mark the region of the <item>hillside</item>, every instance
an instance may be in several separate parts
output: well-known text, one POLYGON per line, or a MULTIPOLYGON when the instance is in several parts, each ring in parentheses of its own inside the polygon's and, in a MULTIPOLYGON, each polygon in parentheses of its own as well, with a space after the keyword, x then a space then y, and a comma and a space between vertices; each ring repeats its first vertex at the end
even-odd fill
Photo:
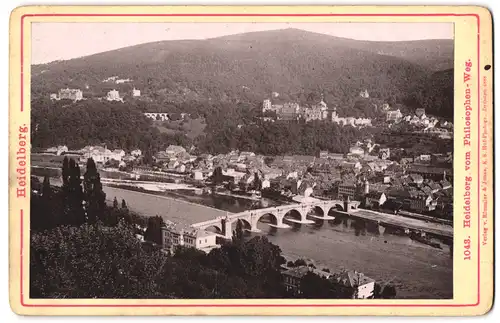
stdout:
POLYGON ((427 77, 425 81, 418 85, 410 92, 409 99, 405 100, 408 106, 422 107, 426 109, 427 113, 434 115, 443 117, 452 120, 454 113, 454 70, 452 69, 436 72, 427 77))
POLYGON ((217 39, 234 42, 253 42, 257 41, 272 42, 285 39, 291 42, 301 39, 321 43, 335 42, 335 46, 346 47, 361 50, 383 55, 398 57, 419 65, 434 71, 438 71, 451 68, 453 67, 454 41, 450 39, 437 39, 388 42, 390 41, 363 41, 337 37, 290 28, 286 30, 271 31, 265 32, 256 32, 225 36, 217 39))
POLYGON ((405 98, 410 90, 427 78, 433 69, 452 64, 453 42, 445 40, 405 42, 397 43, 356 41, 293 29, 249 33, 204 40, 164 41, 144 44, 70 60, 32 66, 32 92, 35 97, 45 97, 63 87, 81 88, 86 96, 102 96, 113 87, 126 94, 134 87, 141 89, 143 97, 162 102, 206 101, 217 102, 259 102, 273 91, 279 92, 287 99, 306 100, 310 92, 323 92, 330 103, 352 106, 351 98, 355 98, 360 90, 367 88, 371 96, 393 101, 400 101, 405 98), (118 84, 101 82, 111 76, 133 79, 131 83, 118 84))
POLYGON ((31 135, 31 143, 34 148, 47 148, 52 146, 64 144, 70 149, 80 149, 87 145, 99 145, 106 144, 109 149, 122 149, 131 150, 137 148, 142 150, 155 152, 165 148, 170 144, 177 144, 188 145, 189 139, 182 135, 162 133, 157 129, 151 126, 151 120, 145 118, 136 106, 104 101, 90 100, 81 101, 71 105, 71 101, 61 100, 51 104, 46 99, 32 101, 31 121, 33 128, 31 135))

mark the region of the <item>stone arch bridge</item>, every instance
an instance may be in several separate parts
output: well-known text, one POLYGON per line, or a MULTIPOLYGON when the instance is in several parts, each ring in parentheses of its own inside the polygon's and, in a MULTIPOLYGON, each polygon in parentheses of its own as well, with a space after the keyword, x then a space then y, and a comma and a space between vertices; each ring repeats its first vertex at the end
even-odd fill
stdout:
POLYGON ((316 219, 325 220, 333 220, 336 218, 328 215, 332 209, 346 212, 350 212, 350 210, 357 209, 360 203, 359 201, 322 200, 314 201, 297 204, 283 205, 273 207, 244 211, 244 212, 228 214, 227 216, 220 216, 215 219, 203 222, 192 224, 191 227, 198 229, 207 229, 213 227, 222 235, 226 238, 232 238, 232 225, 241 219, 245 229, 255 232, 260 231, 257 227, 259 220, 266 216, 271 219, 270 226, 278 228, 289 228, 290 226, 284 223, 283 220, 294 223, 305 224, 310 224, 315 222, 307 218, 308 216, 316 219), (308 214, 312 211, 316 211, 315 214, 308 214))

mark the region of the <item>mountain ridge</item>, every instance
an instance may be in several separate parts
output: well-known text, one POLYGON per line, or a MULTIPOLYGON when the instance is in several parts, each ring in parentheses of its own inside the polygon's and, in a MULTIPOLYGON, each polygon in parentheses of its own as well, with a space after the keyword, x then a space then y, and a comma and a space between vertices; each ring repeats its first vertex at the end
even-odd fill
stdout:
POLYGON ((442 67, 453 63, 453 40, 428 40, 404 42, 380 42, 352 40, 293 28, 279 30, 245 33, 200 40, 167 40, 136 45, 64 61, 32 66, 32 87, 34 95, 45 96, 63 87, 78 87, 85 91, 85 96, 102 96, 113 87, 126 94, 133 87, 140 88, 145 95, 155 100, 177 102, 188 100, 201 101, 260 101, 274 91, 284 94, 285 98, 296 99, 309 92, 322 92, 336 99, 331 103, 350 104, 348 97, 352 97, 365 88, 376 97, 399 101, 417 84, 442 67), (114 75, 133 79, 133 83, 109 84, 101 81, 114 75))

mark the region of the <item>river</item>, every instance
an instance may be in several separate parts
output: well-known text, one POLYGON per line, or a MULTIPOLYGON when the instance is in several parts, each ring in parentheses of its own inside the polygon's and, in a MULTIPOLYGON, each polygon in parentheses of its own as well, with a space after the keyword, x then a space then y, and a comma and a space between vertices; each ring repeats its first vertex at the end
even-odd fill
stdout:
MULTIPOLYGON (((389 229, 380 232, 378 227, 366 221, 337 217, 335 221, 325 222, 320 221, 313 225, 300 225, 290 229, 275 229, 262 222, 258 226, 271 242, 279 245, 286 257, 312 259, 318 268, 326 267, 336 270, 343 268, 360 271, 382 283, 388 282, 396 286, 399 298, 440 299, 453 297, 453 264, 449 248, 443 244, 443 249, 437 249, 410 239, 408 236, 397 234, 389 229)), ((125 199, 130 209, 146 216, 162 215, 167 220, 189 224, 205 221, 226 214, 226 211, 236 212, 251 208, 272 206, 268 204, 260 205, 254 201, 221 196, 205 195, 183 192, 170 192, 160 196, 105 186, 104 190, 109 201, 114 198, 125 199)))

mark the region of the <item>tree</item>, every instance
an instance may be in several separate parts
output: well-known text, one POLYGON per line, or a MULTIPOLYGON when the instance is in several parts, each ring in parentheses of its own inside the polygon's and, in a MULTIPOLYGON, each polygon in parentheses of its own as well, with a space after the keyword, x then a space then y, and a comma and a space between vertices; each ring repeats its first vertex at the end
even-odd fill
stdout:
POLYGON ((254 177, 252 185, 254 190, 261 190, 262 186, 262 182, 260 178, 259 177, 258 172, 255 172, 254 175, 254 177))
POLYGON ((297 267, 302 266, 306 266, 307 264, 305 260, 303 259, 298 259, 294 262, 294 266, 297 267))
POLYGON ((115 195, 113 202, 113 209, 116 209, 114 210, 118 209, 118 201, 115 195))
POLYGON ((85 224, 78 227, 60 226, 51 230, 31 234, 30 265, 30 297, 37 298, 152 298, 161 296, 157 293, 156 286, 159 273, 165 261, 165 257, 158 251, 145 252, 141 247, 140 243, 126 226, 120 225, 105 230, 99 225, 91 225, 85 224))
POLYGON ((152 165, 154 161, 153 156, 153 155, 150 149, 149 149, 147 150, 146 150, 143 157, 142 158, 142 164, 147 165, 152 165))
POLYGON ((62 174, 63 186, 67 186, 68 184, 68 179, 70 175, 69 162, 69 161, 66 155, 63 160, 62 170, 62 174))
POLYGON ((128 209, 126 202, 124 199, 122 199, 121 206, 122 209, 128 209))
POLYGON ((150 217, 148 220, 148 224, 147 229, 144 236, 145 240, 155 243, 162 246, 163 240, 162 227, 165 226, 165 222, 164 222, 163 218, 157 215, 158 216, 150 217))
POLYGON ((300 286, 301 286, 302 297, 307 298, 337 298, 333 291, 331 284, 328 280, 317 275, 312 272, 307 272, 307 274, 302 278, 300 286))
POLYGON ((396 290, 395 286, 391 285, 386 285, 382 290, 381 294, 381 298, 387 299, 391 299, 395 298, 397 293, 396 290))
POLYGON ((84 196, 81 185, 81 175, 79 165, 71 158, 68 163, 68 174, 67 185, 63 187, 63 191, 64 197, 63 199, 64 211, 63 211, 66 223, 72 225, 79 225, 83 224, 86 220, 86 216, 84 208, 84 196))
POLYGON ((243 224, 241 219, 238 219, 237 223, 236 228, 233 232, 233 237, 232 239, 233 243, 238 244, 242 243, 244 240, 243 224))
POLYGON ((53 193, 50 184, 50 180, 48 176, 45 176, 44 179, 42 189, 42 196, 47 199, 50 199, 53 193))
POLYGON ((84 191, 87 204, 87 217, 89 223, 95 223, 99 219, 103 220, 104 218, 105 202, 106 196, 102 189, 102 184, 100 180, 100 175, 98 171, 95 163, 93 159, 89 158, 87 161, 87 167, 86 171, 84 175, 84 191))
POLYGON ((222 183, 224 179, 224 174, 223 176, 222 168, 220 167, 216 167, 213 172, 212 178, 212 182, 216 185, 222 183))

